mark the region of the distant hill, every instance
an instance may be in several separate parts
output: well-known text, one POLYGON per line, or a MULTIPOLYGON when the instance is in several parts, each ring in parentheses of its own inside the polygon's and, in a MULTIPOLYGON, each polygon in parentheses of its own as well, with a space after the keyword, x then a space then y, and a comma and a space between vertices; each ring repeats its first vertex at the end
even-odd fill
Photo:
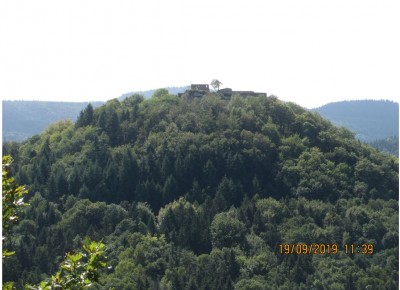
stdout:
POLYGON ((337 126, 343 126, 353 131, 358 139, 363 141, 370 142, 381 139, 385 139, 391 136, 398 136, 399 128, 399 104, 395 102, 386 100, 359 100, 355 101, 346 101, 330 103, 318 108, 311 110, 317 112, 337 126))
MULTIPOLYGON (((86 107, 89 102, 59 102, 37 101, 2 101, 3 109, 3 132, 3 140, 12 141, 21 141, 40 133, 52 123, 60 120, 67 119, 76 120, 80 111, 86 107)), ((94 107, 97 107, 103 104, 103 102, 91 102, 94 107)))
MULTIPOLYGON (((146 99, 151 97, 156 90, 157 89, 153 89, 151 90, 143 91, 139 91, 126 93, 120 96, 118 99, 120 101, 124 100, 125 98, 130 96, 134 94, 138 94, 143 96, 146 99)), ((177 95, 184 92, 188 89, 190 88, 190 86, 187 86, 183 87, 170 87, 164 88, 168 90, 169 94, 173 95, 177 95)))
MULTIPOLYGON (((57 121, 67 119, 76 120, 81 110, 82 110, 87 106, 89 102, 61 102, 39 101, 2 101, 3 105, 3 141, 22 141, 36 134, 39 134, 51 124, 57 121)), ((121 95, 118 99, 122 101, 123 99, 136 93, 141 95, 146 98, 151 97, 155 90, 144 91, 132 92, 121 95)), ((176 95, 184 91, 189 87, 168 87, 167 89, 171 95, 176 95)), ((94 108, 104 104, 104 102, 96 101, 98 102, 91 102, 94 108)))

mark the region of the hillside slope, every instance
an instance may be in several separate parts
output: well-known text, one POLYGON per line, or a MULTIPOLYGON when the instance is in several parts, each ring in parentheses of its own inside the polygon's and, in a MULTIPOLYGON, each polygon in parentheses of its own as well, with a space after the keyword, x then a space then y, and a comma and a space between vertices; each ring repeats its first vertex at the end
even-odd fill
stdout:
POLYGON ((395 102, 382 100, 358 100, 356 101, 346 101, 330 103, 312 110, 317 112, 337 126, 343 126, 355 132, 358 139, 369 142, 394 136, 399 136, 399 104, 395 102))

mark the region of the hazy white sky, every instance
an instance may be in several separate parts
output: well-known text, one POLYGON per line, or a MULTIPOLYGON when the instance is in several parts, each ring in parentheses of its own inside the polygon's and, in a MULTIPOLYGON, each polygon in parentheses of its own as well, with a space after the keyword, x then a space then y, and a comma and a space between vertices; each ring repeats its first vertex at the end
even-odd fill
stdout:
POLYGON ((273 94, 286 101, 292 101, 309 108, 337 100, 366 98, 400 100, 400 1, 340 0, 331 1, 315 0, 267 0, 229 1, 207 0, 196 1, 184 0, 111 1, 73 0, 66 1, 44 0, 1 0, 0 5, 0 98, 12 100, 43 100, 72 101, 105 100, 117 97, 126 92, 151 89, 169 86, 184 86, 193 83, 210 83, 214 77, 223 82, 223 87, 230 87, 236 90, 253 90, 273 94))

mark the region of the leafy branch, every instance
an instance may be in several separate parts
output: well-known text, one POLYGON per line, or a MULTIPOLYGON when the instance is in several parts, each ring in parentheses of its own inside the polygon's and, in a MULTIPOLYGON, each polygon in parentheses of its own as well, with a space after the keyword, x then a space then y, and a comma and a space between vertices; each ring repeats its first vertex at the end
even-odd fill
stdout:
MULTIPOLYGON (((24 203, 24 197, 28 194, 28 190, 24 186, 20 186, 16 184, 15 179, 11 175, 11 166, 12 160, 11 156, 3 156, 2 161, 2 216, 3 242, 9 235, 12 227, 18 220, 18 214, 23 206, 28 205, 24 203)), ((2 258, 4 259, 11 256, 15 253, 5 249, 3 244, 2 258)))
POLYGON ((42 281, 38 286, 27 286, 27 289, 36 290, 65 289, 74 289, 78 290, 85 289, 91 286, 93 282, 97 282, 99 278, 99 270, 106 267, 105 256, 106 246, 101 242, 95 242, 88 238, 87 238, 83 245, 83 251, 77 252, 70 252, 65 255, 65 259, 60 266, 60 270, 47 281, 42 281))

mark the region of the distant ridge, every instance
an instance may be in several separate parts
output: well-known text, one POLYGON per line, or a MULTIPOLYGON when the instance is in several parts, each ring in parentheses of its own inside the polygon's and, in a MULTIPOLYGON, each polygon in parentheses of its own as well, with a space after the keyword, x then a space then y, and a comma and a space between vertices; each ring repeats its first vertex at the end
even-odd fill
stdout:
MULTIPOLYGON (((61 120, 70 119, 74 121, 78 118, 79 112, 87 106, 90 102, 62 102, 40 101, 2 101, 3 111, 3 126, 2 130, 3 136, 3 141, 22 141, 36 134, 40 133, 52 123, 61 120)), ((103 104, 105 102, 91 102, 94 108, 103 104)))
POLYGON ((353 131, 358 139, 363 141, 370 142, 381 139, 385 139, 392 136, 399 136, 399 103, 387 100, 356 100, 354 101, 349 101, 333 102, 312 110, 317 112, 337 126, 343 126, 353 131))
MULTIPOLYGON (((139 91, 126 93, 122 95, 117 99, 120 100, 120 101, 125 99, 125 98, 130 96, 134 94, 138 94, 143 96, 145 99, 150 98, 157 89, 151 89, 153 90, 139 91)), ((186 86, 182 87, 168 87, 164 88, 167 89, 170 95, 177 95, 184 92, 191 87, 189 86, 186 86)))

